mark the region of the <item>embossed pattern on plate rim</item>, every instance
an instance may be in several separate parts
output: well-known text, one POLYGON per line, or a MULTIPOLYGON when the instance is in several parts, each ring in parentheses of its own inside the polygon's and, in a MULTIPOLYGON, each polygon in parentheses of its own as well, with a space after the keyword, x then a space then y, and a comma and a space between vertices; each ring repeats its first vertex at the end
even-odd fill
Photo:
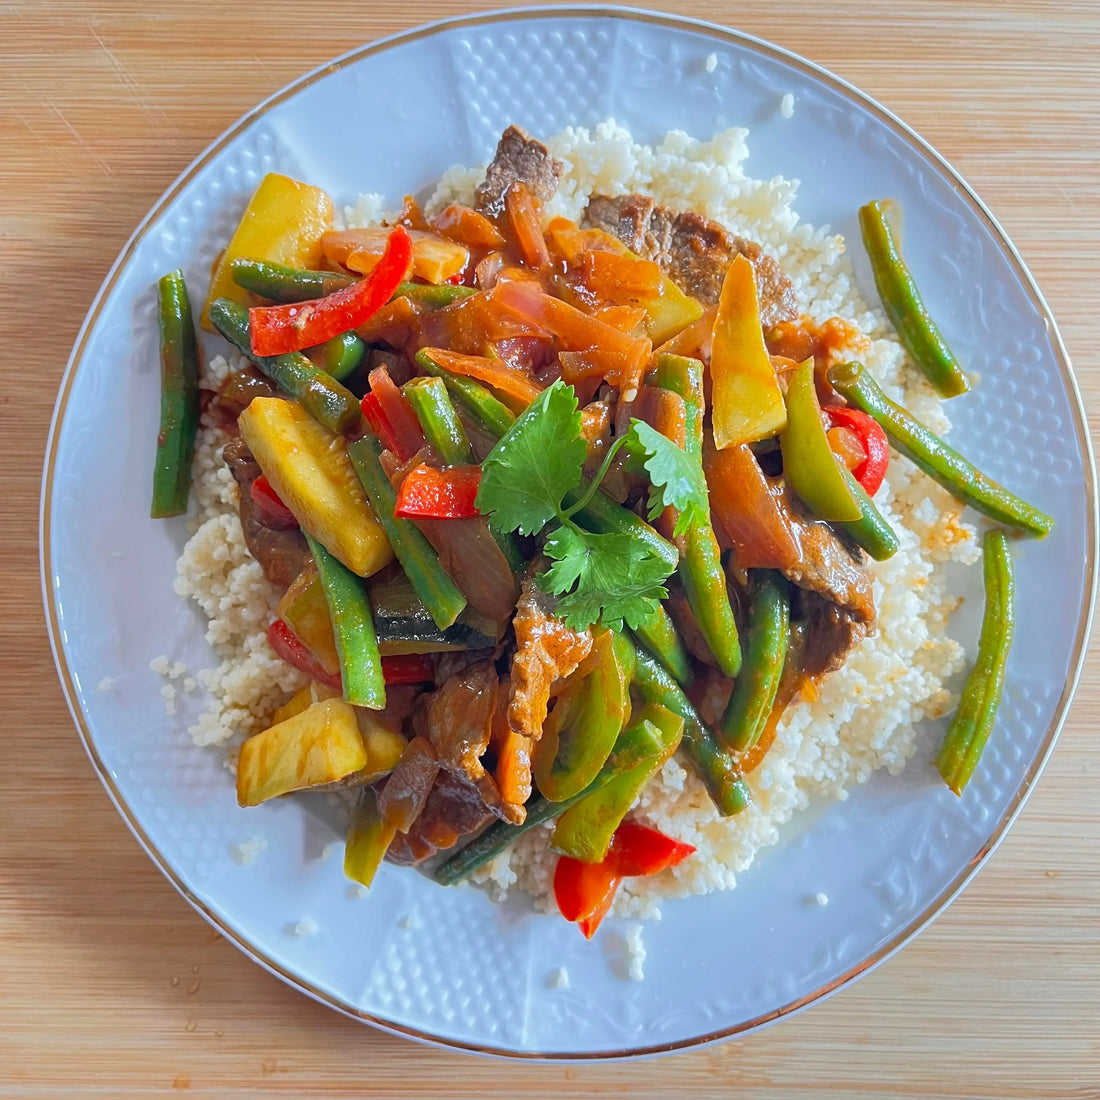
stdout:
POLYGON ((1090 632, 1097 584, 1098 515, 1095 462, 1082 401, 1065 346, 1049 307, 1021 256, 995 217, 957 171, 919 135, 886 108, 848 82, 800 56, 757 37, 710 22, 634 8, 598 4, 505 9, 445 19, 400 32, 355 49, 307 73, 258 105, 225 131, 181 173, 142 220, 112 266, 83 323, 65 371, 50 426, 40 497, 40 572, 43 600, 52 652, 66 700, 90 760, 116 808, 145 851, 177 890, 211 925, 266 970, 321 1003, 381 1029, 436 1045, 489 1055, 533 1060, 582 1061, 643 1057, 692 1048, 750 1032, 824 999, 879 965, 923 930, 960 892, 983 865, 1017 816, 1050 756, 1079 682, 1090 632), (58 443, 74 378, 93 328, 122 271, 143 238, 192 178, 214 157, 268 111, 325 76, 379 52, 449 30, 507 22, 570 18, 626 20, 698 33, 751 50, 815 78, 855 102, 899 135, 916 153, 957 186, 961 197, 990 231, 1011 262, 1037 312, 1046 325, 1071 403, 1078 442, 1083 453, 1087 512, 1087 588, 1076 629, 1071 669, 1040 747, 1005 812, 980 850, 940 895, 882 947, 832 981, 771 1012, 737 1024, 688 1039, 631 1049, 579 1053, 522 1051, 443 1038, 358 1009, 317 988, 265 956, 190 892, 132 815, 100 757, 80 707, 62 643, 52 580, 52 500, 58 443))

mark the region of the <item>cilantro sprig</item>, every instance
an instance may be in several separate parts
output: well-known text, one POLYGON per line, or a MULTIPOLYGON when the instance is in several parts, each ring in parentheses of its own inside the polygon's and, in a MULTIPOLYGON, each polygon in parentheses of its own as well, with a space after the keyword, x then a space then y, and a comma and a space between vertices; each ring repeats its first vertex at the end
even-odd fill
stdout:
POLYGON ((573 519, 597 490, 618 450, 624 446, 641 460, 652 484, 648 505, 651 520, 669 506, 678 510, 677 536, 708 513, 707 487, 701 466, 676 445, 644 422, 633 420, 629 431, 610 448, 598 473, 569 508, 564 507, 564 499, 582 486, 586 445, 581 433, 581 417, 574 389, 558 380, 544 391, 508 430, 484 461, 476 505, 497 529, 532 535, 545 532, 544 551, 553 564, 537 578, 542 589, 558 597, 558 613, 572 629, 584 629, 599 620, 612 629, 639 626, 652 616, 659 600, 668 597, 664 582, 672 571, 644 540, 625 534, 590 533, 573 519))

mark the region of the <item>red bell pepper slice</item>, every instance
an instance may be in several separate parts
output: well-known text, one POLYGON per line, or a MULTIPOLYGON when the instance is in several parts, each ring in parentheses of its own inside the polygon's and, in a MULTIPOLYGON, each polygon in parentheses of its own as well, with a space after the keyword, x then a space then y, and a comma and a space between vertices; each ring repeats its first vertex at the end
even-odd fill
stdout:
POLYGON ((386 684, 432 683, 435 679, 434 664, 430 656, 426 654, 406 654, 385 656, 381 657, 381 667, 386 684))
POLYGON ((658 873, 678 864, 696 851, 694 846, 674 839, 655 829, 625 820, 616 831, 609 856, 614 858, 618 872, 621 876, 641 876, 658 873))
POLYGON ((304 302, 250 308, 249 321, 252 351, 258 356, 271 356, 298 351, 321 343, 361 325, 390 300, 411 262, 412 246, 408 231, 402 226, 396 226, 390 234, 382 258, 365 278, 326 297, 304 302))
POLYGON ((399 445, 395 432, 384 412, 377 396, 373 393, 367 393, 361 400, 361 410, 371 429, 385 449, 397 454, 399 449, 399 445))
POLYGON ((870 416, 860 410, 845 406, 829 406, 825 411, 833 426, 841 426, 849 429, 859 438, 866 456, 865 460, 852 470, 852 474, 869 496, 874 496, 881 485, 889 463, 889 449, 887 436, 879 424, 870 416))
POLYGON ((317 657, 298 637, 284 620, 275 618, 268 630, 267 637, 270 646, 280 658, 306 674, 311 679, 337 690, 342 690, 342 681, 340 675, 327 672, 317 657))
POLYGON ((480 515, 474 502, 480 482, 481 470, 479 466, 459 466, 442 470, 420 463, 407 474, 397 495, 395 516, 418 519, 455 519, 480 515))
POLYGON ((253 502, 262 514, 265 524, 273 529, 288 530, 299 526, 298 522, 293 514, 280 498, 264 475, 260 475, 251 484, 249 494, 253 502))
POLYGON ((403 462, 407 462, 427 443, 412 405, 393 381, 385 367, 378 367, 370 372, 368 377, 370 391, 361 402, 362 411, 381 442, 403 462))
POLYGON ((589 940, 610 908, 621 878, 616 872, 613 861, 608 859, 596 864, 585 863, 564 855, 558 860, 554 877, 554 892, 559 909, 566 920, 578 923, 584 936, 589 940))
POLYGON ((694 846, 671 838, 655 829, 629 821, 619 824, 606 857, 599 863, 584 863, 571 857, 561 856, 555 869, 554 890, 559 909, 566 919, 576 923, 586 938, 590 940, 611 906, 617 888, 623 877, 654 874, 677 865, 696 851, 694 846))

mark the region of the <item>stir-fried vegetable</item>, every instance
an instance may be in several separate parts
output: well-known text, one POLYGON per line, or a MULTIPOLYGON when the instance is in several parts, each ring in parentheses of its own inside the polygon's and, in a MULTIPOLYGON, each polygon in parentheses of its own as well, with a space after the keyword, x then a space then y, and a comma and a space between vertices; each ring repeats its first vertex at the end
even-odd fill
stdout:
POLYGON ((834 432, 850 432, 856 439, 862 454, 857 464, 851 467, 852 474, 866 494, 873 497, 877 492, 883 481, 889 462, 888 438, 883 430, 873 418, 857 409, 833 405, 827 411, 827 418, 833 426, 829 434, 831 443, 834 432))
POLYGON ((683 686, 688 686, 693 676, 693 670, 686 650, 669 613, 659 604, 651 617, 635 625, 632 632, 635 636, 675 680, 683 686))
POLYGON ((756 744, 774 705, 788 649, 790 626, 790 598, 786 579, 771 571, 758 571, 750 580, 746 633, 749 641, 744 665, 722 719, 721 732, 726 744, 737 752, 747 752, 756 744))
POLYGON ((835 366, 829 370, 829 381, 840 394, 875 419, 886 432, 896 447, 958 499, 997 521, 1042 538, 1053 527, 1053 519, 985 475, 898 404, 888 398, 862 364, 849 363, 835 366))
POLYGON ((213 304, 220 299, 227 299, 241 307, 252 305, 250 293, 235 280, 234 261, 244 258, 303 268, 317 268, 321 258, 320 236, 332 225, 333 203, 324 191, 276 173, 269 173, 263 179, 252 196, 226 249, 218 261, 212 276, 210 290, 202 311, 202 326, 213 332, 215 323, 211 315, 213 304))
POLYGON ((639 691, 647 701, 660 705, 683 719, 684 723, 681 745, 685 755, 703 783, 717 810, 725 817, 741 812, 751 803, 751 793, 743 780, 734 757, 722 744, 713 730, 705 724, 682 690, 658 662, 645 653, 639 651, 636 655, 634 681, 639 691))
POLYGON ((376 710, 384 708, 386 702, 385 681, 368 599, 361 580, 314 539, 307 537, 329 609, 340 666, 344 697, 350 703, 376 710))
POLYGON ((667 355, 659 357, 656 374, 656 383, 683 398, 685 414, 685 453, 691 465, 686 476, 697 481, 700 497, 699 506, 688 513, 686 529, 679 536, 681 553, 678 574, 695 619, 720 669, 730 677, 736 677, 741 666, 741 652, 736 623, 731 606, 719 547, 710 520, 709 498, 702 463, 703 433, 703 363, 694 359, 667 355))
POLYGON ((490 623, 469 608, 463 611, 451 626, 441 630, 420 598, 404 569, 395 572, 392 568, 372 579, 369 589, 373 618, 383 660, 390 655, 421 654, 492 647, 497 639, 496 624, 490 623))
POLYGON ((452 625, 466 605, 466 599, 451 578, 441 567, 436 552, 412 522, 395 515, 396 495, 379 461, 380 446, 373 436, 365 436, 348 446, 348 454, 360 481, 380 520, 388 541, 409 579, 439 628, 446 629, 452 625))
POLYGON ((416 364, 430 375, 443 379, 449 391, 484 428, 498 438, 504 434, 514 422, 516 416, 487 389, 471 379, 445 369, 434 361, 426 351, 420 351, 416 356, 416 364))
POLYGON ((318 367, 339 381, 347 380, 363 363, 366 351, 366 344, 353 332, 344 332, 314 347, 305 348, 304 354, 318 367))
POLYGON ((629 646, 617 645, 614 633, 605 629, 596 635, 590 655, 564 685, 554 708, 543 725, 542 735, 536 745, 532 760, 534 777, 541 793, 551 801, 562 802, 580 792, 592 782, 609 755, 630 713, 629 684, 633 654, 629 646))
MULTIPOLYGON (((396 281, 402 281, 409 272, 415 277, 434 284, 445 283, 454 276, 460 275, 469 259, 468 250, 461 245, 421 230, 403 230, 407 235, 407 249, 402 252, 404 259, 396 281)), ((362 274, 372 274, 385 263, 385 256, 393 232, 387 227, 368 227, 326 233, 321 242, 325 258, 350 270, 362 274)))
POLYGON ((479 515, 475 502, 481 474, 479 465, 457 466, 442 470, 420 463, 406 474, 396 499, 394 516, 412 519, 454 519, 472 517, 479 515))
POLYGON ((554 893, 561 914, 568 921, 576 923, 586 938, 591 939, 610 907, 622 878, 656 874, 677 866, 696 851, 694 846, 673 839, 655 829, 627 820, 617 828, 604 858, 599 863, 585 862, 566 856, 560 858, 555 868, 554 893))
POLYGON ((1004 685, 1007 660, 1013 636, 1015 617, 1014 595, 1015 587, 1014 568, 1008 539, 1002 530, 990 530, 985 536, 983 548, 983 569, 986 601, 976 661, 967 679, 959 706, 952 720, 936 763, 946 783, 956 795, 960 795, 972 776, 991 733, 1004 685))
MULTIPOLYGON (((237 794, 242 806, 328 783, 362 787, 347 839, 345 874, 369 886, 383 858, 416 864, 452 848, 432 873, 444 885, 461 881, 532 828, 552 822, 560 912, 591 937, 625 876, 663 873, 695 849, 627 817, 674 752, 694 770, 720 816, 739 814, 752 800, 745 778, 766 757, 787 706, 875 627, 874 578, 866 562, 894 555, 900 541, 872 500, 889 468, 889 441, 959 497, 998 520, 1042 536, 1053 521, 979 472, 889 399, 860 364, 834 365, 862 345, 854 325, 799 318, 793 287, 770 257, 697 215, 658 208, 644 196, 593 197, 583 226, 542 215, 559 167, 525 146, 544 171, 516 181, 491 168, 474 209, 456 203, 433 215, 408 196, 394 225, 332 231, 329 197, 281 176, 264 179, 218 266, 203 316, 256 366, 236 370, 209 405, 216 424, 241 435, 223 450, 240 492, 241 534, 269 579, 284 589, 266 636, 272 650, 311 679, 241 750, 237 794)), ((1012 566, 1004 534, 993 532, 984 546, 987 604, 977 662, 937 764, 957 794, 972 774, 994 721, 1012 629, 1012 566)), ((198 405, 197 352, 181 273, 160 281, 164 399, 153 514, 184 511, 198 405)), ((881 296, 909 351, 943 392, 962 392, 967 383, 923 307, 878 203, 860 213, 881 296)))
POLYGON ((329 663, 301 639, 289 624, 284 619, 275 619, 267 630, 267 640, 275 654, 292 666, 304 673, 312 680, 338 691, 342 689, 341 681, 337 662, 329 663))
POLYGON ((369 758, 352 706, 339 699, 326 699, 290 718, 248 738, 241 747, 237 771, 237 796, 241 806, 252 806, 289 792, 341 781, 369 767, 369 758))
POLYGON ((406 282, 401 282, 396 288, 395 297, 404 297, 430 308, 435 309, 447 306, 477 293, 476 289, 462 285, 445 283, 440 285, 406 282))
POLYGON ((860 518, 861 510, 842 473, 842 467, 833 454, 821 418, 814 378, 814 360, 808 359, 801 363, 789 381, 786 399, 788 422, 781 436, 784 473, 796 493, 819 518, 834 521, 853 522, 860 518))
POLYGON ((857 481, 854 474, 842 468, 842 472, 849 489, 860 507, 861 515, 858 520, 839 524, 867 553, 872 558, 879 561, 886 560, 895 554, 900 544, 894 532, 862 485, 857 481))
POLYGON ((455 466, 472 463, 473 453, 465 430, 456 414, 443 381, 437 378, 411 380, 404 388, 404 394, 412 405, 426 438, 446 465, 455 466))
POLYGON ((703 455, 713 511, 726 536, 733 545, 737 562, 741 568, 789 568, 799 562, 801 554, 789 513, 781 506, 776 486, 766 478, 749 445, 741 445, 703 455))
POLYGON ((275 356, 294 352, 320 344, 362 325, 391 299, 408 266, 411 247, 408 233, 399 225, 389 234, 383 255, 365 279, 323 297, 310 301, 252 308, 249 312, 249 329, 252 352, 258 356, 275 356))
POLYGON ((326 372, 315 365, 304 354, 296 353, 266 357, 254 354, 250 342, 247 313, 244 308, 224 297, 210 304, 209 318, 219 332, 242 352, 287 395, 293 398, 331 432, 340 433, 351 430, 361 419, 359 405, 353 394, 326 372))
POLYGON ((158 284, 158 315, 161 367, 161 413, 153 480, 152 519, 181 514, 186 511, 190 490, 192 461, 199 420, 198 351, 190 304, 182 271, 177 269, 161 278, 158 284))
MULTIPOLYGON (((297 642, 306 648, 309 658, 319 663, 324 673, 323 677, 312 673, 311 678, 342 691, 340 659, 327 598, 315 563, 311 555, 302 571, 283 595, 277 606, 276 613, 279 617, 270 629, 280 636, 284 634, 283 626, 289 628, 297 642)), ((269 630, 269 640, 277 651, 291 643, 285 638, 274 641, 269 630)), ((290 660, 297 667, 303 668, 300 658, 290 660)), ((307 667, 302 670, 311 673, 307 667)))
POLYGON ((234 282, 243 289, 275 303, 302 302, 327 296, 352 285, 356 280, 352 277, 338 272, 307 270, 269 261, 241 256, 232 260, 228 265, 234 282))
POLYGON ((970 390, 969 381, 929 313, 901 253, 890 222, 890 203, 873 201, 860 208, 859 219, 863 242, 869 258, 877 290, 885 312, 897 331, 900 340, 916 364, 943 397, 952 397, 970 390))
POLYGON ((684 719, 666 708, 651 702, 630 720, 634 725, 650 725, 661 746, 659 750, 630 769, 622 772, 566 810, 559 819, 551 839, 551 846, 560 853, 587 862, 598 862, 606 856, 613 834, 645 786, 675 751, 683 734, 684 719))
POLYGON ((343 868, 346 877, 367 887, 371 885, 385 855, 396 833, 395 827, 383 819, 378 807, 378 799, 374 788, 365 787, 362 791, 348 830, 345 848, 343 868))
POLYGON ((388 563, 393 555, 381 518, 383 513, 369 504, 357 478, 343 438, 329 432, 306 413, 301 405, 275 398, 255 398, 238 418, 241 435, 279 498, 293 514, 302 528, 357 575, 367 577, 388 563))
POLYGON ((712 424, 715 447, 720 451, 732 446, 772 437, 786 425, 787 413, 780 388, 765 345, 760 320, 755 276, 752 266, 744 256, 737 256, 726 274, 714 327, 710 366, 712 394, 712 424))

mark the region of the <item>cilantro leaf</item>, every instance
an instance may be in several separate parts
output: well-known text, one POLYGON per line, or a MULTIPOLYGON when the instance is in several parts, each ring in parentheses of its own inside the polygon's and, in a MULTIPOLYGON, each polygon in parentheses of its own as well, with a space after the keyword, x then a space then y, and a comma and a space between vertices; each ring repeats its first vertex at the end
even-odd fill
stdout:
POLYGON ((652 484, 649 500, 649 519, 654 521, 668 506, 677 509, 678 515, 674 535, 679 536, 697 523, 705 523, 709 516, 709 497, 704 473, 700 461, 644 421, 633 419, 631 428, 632 440, 628 447, 644 451, 646 456, 643 464, 652 484))
POLYGON ((476 504, 479 511, 492 517, 493 526, 500 530, 533 534, 558 515, 563 496, 580 484, 587 447, 581 433, 581 418, 575 392, 559 380, 545 390, 519 417, 484 460, 476 504))
POLYGON ((567 524, 552 531, 546 540, 544 552, 555 563, 537 579, 544 590, 559 596, 557 613, 571 629, 583 630, 601 618, 605 626, 616 630, 621 629, 624 621, 631 627, 637 627, 650 617, 656 609, 658 600, 668 597, 663 583, 670 571, 665 563, 637 538, 619 533, 593 534, 567 524))

